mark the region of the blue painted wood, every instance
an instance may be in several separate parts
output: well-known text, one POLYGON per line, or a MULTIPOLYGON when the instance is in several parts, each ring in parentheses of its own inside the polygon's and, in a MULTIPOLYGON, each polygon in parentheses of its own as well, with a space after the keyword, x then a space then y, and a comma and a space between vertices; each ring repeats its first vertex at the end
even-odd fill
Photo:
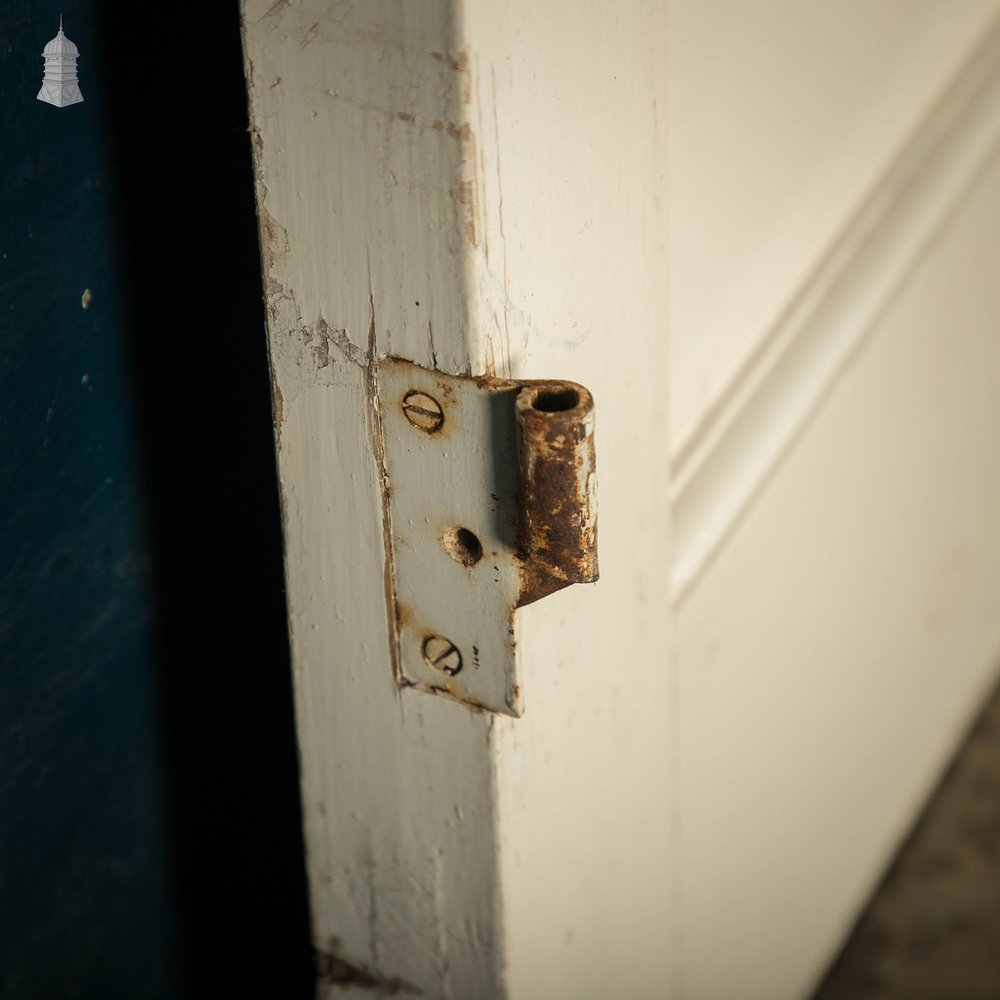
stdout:
POLYGON ((0 997, 116 997, 221 996, 249 981, 277 997, 310 996, 312 985, 269 391, 237 4, 205 4, 194 26, 177 12, 94 2, 62 4, 66 33, 78 46, 82 104, 59 109, 35 100, 42 76, 41 46, 56 33, 59 10, 30 0, 8 0, 0 9, 0 664, 0 997))
POLYGON ((0 503, 3 511, 0 553, 0 822, 4 848, 0 861, 0 989, 4 996, 167 996, 172 991, 172 928, 161 755, 157 731, 150 590, 152 565, 140 511, 136 437, 127 381, 121 278, 114 257, 110 151, 105 140, 100 97, 94 81, 95 17, 82 5, 64 7, 67 33, 80 47, 84 104, 60 109, 35 100, 42 71, 41 48, 59 27, 52 15, 37 17, 37 4, 13 3, 0 11, 2 224, 0 228, 0 503))

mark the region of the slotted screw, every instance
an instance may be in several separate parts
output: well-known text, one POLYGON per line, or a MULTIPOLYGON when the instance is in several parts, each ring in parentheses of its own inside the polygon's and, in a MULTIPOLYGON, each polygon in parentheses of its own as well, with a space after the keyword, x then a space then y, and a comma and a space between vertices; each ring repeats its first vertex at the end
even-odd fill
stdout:
POLYGON ((434 635, 429 637, 424 641, 422 649, 423 658, 428 665, 450 676, 456 675, 462 669, 462 660, 461 653, 451 641, 441 636, 434 635))
POLYGON ((420 390, 411 390, 404 396, 402 404, 403 412, 410 423, 428 433, 433 433, 441 427, 444 421, 444 414, 440 403, 433 397, 427 393, 420 390))

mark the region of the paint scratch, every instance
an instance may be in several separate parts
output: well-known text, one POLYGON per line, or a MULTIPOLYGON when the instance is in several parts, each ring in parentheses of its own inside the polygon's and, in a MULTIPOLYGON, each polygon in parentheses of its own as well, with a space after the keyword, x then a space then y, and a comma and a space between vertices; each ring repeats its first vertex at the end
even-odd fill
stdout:
POLYGON ((428 333, 430 354, 433 368, 438 370, 438 359, 433 334, 432 321, 428 318, 428 333))
POLYGON ((391 491, 386 462, 383 424, 380 406, 376 358, 377 346, 375 305, 370 260, 369 256, 368 271, 370 316, 365 364, 365 388, 368 413, 370 417, 370 430, 371 451, 375 462, 380 490, 383 518, 383 586, 388 647, 394 677, 399 688, 403 687, 403 676, 399 646, 399 632, 397 616, 397 596, 395 580, 395 567, 390 507, 391 491))
POLYGON ((503 262, 503 364, 503 375, 508 378, 512 377, 509 322, 509 297, 508 259, 504 223, 504 208, 501 173, 499 128, 497 110, 497 92, 495 66, 491 64, 492 94, 492 101, 494 128, 494 141, 496 160, 499 234, 501 239, 503 262))
POLYGON ((276 13, 283 8, 289 5, 290 0, 274 0, 266 12, 262 16, 260 20, 262 20, 276 13))
POLYGON ((306 48, 316 38, 319 26, 319 22, 314 22, 307 30, 300 41, 299 46, 302 49, 306 48))

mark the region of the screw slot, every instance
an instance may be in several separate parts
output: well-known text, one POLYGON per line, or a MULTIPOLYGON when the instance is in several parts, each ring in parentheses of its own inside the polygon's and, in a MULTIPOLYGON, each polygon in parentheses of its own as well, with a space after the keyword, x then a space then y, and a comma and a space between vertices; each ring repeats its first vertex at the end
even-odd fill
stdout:
POLYGON ((578 406, 580 401, 578 391, 570 387, 551 386, 538 389, 531 404, 535 410, 552 413, 571 410, 578 406))
POLYGON ((433 668, 449 676, 455 676, 462 668, 462 660, 461 653, 451 641, 441 636, 433 635, 425 639, 422 648, 422 654, 426 663, 433 668))
POLYGON ((448 530, 443 537, 442 541, 445 549, 452 558, 466 567, 471 567, 475 565, 483 558, 483 548, 480 539, 471 531, 463 527, 455 527, 448 530))
POLYGON ((427 433, 433 433, 440 429, 444 421, 444 414, 440 403, 433 397, 427 393, 420 390, 411 390, 403 397, 402 406, 404 414, 409 422, 427 433))

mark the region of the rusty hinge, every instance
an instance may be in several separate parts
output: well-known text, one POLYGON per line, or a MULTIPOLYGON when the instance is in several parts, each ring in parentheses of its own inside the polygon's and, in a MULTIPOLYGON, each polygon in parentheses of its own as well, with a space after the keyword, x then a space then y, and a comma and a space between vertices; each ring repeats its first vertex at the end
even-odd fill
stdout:
POLYGON ((519 381, 446 375, 390 356, 377 362, 377 397, 382 427, 388 544, 394 606, 397 679, 401 684, 445 695, 487 710, 518 716, 524 710, 516 663, 515 609, 571 584, 597 580, 594 409, 592 395, 582 386, 567 381, 519 381))

